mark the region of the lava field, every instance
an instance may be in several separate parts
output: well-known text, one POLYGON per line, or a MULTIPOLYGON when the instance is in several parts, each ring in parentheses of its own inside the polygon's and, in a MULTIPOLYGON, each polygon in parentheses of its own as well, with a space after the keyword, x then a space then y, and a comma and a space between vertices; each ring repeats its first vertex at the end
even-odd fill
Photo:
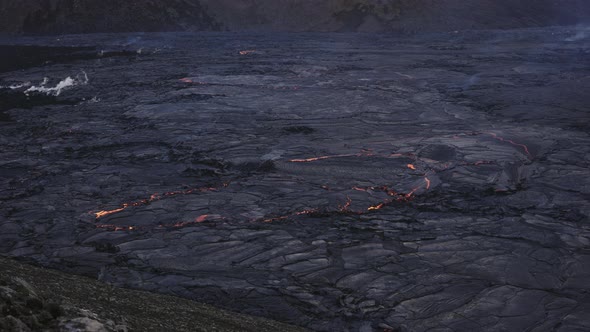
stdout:
POLYGON ((155 33, 70 35, 57 37, 5 37, 1 39, 0 96, 0 253, 72 273, 87 275, 114 285, 172 294, 244 313, 266 317, 320 331, 586 331, 590 329, 590 30, 578 28, 540 28, 516 30, 442 33, 409 38, 374 34, 155 33))

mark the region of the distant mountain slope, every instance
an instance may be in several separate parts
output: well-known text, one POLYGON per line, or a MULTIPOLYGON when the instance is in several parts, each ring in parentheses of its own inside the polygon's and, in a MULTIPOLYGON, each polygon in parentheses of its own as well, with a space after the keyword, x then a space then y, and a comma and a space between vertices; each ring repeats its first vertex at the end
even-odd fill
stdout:
POLYGON ((508 28, 590 23, 590 1, 584 0, 125 0, 2 0, 0 4, 0 31, 14 33, 70 33, 132 31, 209 30, 262 30, 285 31, 388 31, 405 32, 442 31, 470 29, 508 28))
POLYGON ((218 30, 221 26, 211 18, 198 1, 187 0, 41 0, 1 0, 0 5, 0 31, 8 32, 41 33, 78 33, 101 32, 150 31, 171 31, 192 29, 197 30, 218 30))
POLYGON ((323 1, 309 0, 201 0, 209 9, 212 14, 228 29, 252 29, 269 28, 275 30, 318 31, 398 31, 403 32, 442 31, 465 29, 510 28, 570 24, 575 24, 583 22, 590 17, 590 2, 586 0, 327 0, 323 1))

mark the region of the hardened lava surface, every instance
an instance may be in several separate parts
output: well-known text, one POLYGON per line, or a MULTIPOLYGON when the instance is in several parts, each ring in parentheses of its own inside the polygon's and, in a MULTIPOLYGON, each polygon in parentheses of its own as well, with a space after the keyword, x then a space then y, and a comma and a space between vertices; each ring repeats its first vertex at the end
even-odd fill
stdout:
POLYGON ((74 273, 86 274, 116 285, 173 294, 322 331, 549 331, 582 331, 590 329, 590 170, 590 39, 586 28, 551 28, 545 29, 451 33, 402 39, 391 36, 360 34, 118 34, 9 39, 1 40, 7 49, 20 45, 20 58, 0 75, 0 252, 74 273), (34 58, 48 53, 50 61, 34 58))

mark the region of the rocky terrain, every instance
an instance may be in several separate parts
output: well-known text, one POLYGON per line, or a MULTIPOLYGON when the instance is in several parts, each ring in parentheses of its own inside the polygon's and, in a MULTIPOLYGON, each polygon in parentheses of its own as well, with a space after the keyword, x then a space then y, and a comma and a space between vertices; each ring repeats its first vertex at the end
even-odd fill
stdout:
POLYGON ((107 0, 98 2, 94 0, 5 0, 0 3, 0 32, 36 34, 145 31, 225 30, 290 31, 343 31, 412 33, 474 29, 514 28, 580 24, 589 23, 590 6, 586 0, 322 0, 131 0, 125 1, 107 0))
POLYGON ((247 33, 111 34, 7 38, 0 41, 13 57, 0 75, 0 252, 72 273, 90 276, 111 284, 180 296, 321 331, 418 331, 435 330, 522 331, 584 331, 590 329, 588 282, 590 275, 590 140, 589 134, 590 44, 586 28, 541 28, 532 29, 434 34, 406 39, 374 34, 259 34, 247 33))
POLYGON ((82 33, 116 31, 120 32, 129 31, 177 31, 190 29, 199 30, 214 30, 219 29, 218 25, 205 11, 198 1, 182 0, 151 1, 147 0, 118 1, 114 0, 96 1, 92 0, 7 0, 0 2, 0 31, 14 33, 39 34, 74 33, 82 33))
POLYGON ((7 332, 49 331, 72 332, 76 331, 97 332, 159 331, 213 331, 227 332, 240 331, 268 331, 303 332, 303 329, 263 319, 236 314, 187 300, 140 291, 121 289, 83 277, 71 275, 36 267, 20 262, 0 257, 0 331, 7 332))

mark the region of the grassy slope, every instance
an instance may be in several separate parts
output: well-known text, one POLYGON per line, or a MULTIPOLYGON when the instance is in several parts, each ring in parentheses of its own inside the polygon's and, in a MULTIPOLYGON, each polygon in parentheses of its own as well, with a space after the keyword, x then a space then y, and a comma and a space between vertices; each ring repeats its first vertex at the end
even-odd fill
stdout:
MULTIPOLYGON (((264 319, 230 312, 184 299, 141 291, 115 288, 91 279, 37 267, 12 260, 4 257, 0 257, 0 280, 12 280, 16 277, 26 281, 46 303, 58 303, 65 307, 71 306, 82 309, 88 310, 96 314, 102 319, 109 319, 115 322, 125 321, 126 325, 133 331, 235 331, 270 332, 283 331, 287 332, 304 331, 303 329, 264 319)), ((0 308, 3 305, 0 297, 0 308)))

